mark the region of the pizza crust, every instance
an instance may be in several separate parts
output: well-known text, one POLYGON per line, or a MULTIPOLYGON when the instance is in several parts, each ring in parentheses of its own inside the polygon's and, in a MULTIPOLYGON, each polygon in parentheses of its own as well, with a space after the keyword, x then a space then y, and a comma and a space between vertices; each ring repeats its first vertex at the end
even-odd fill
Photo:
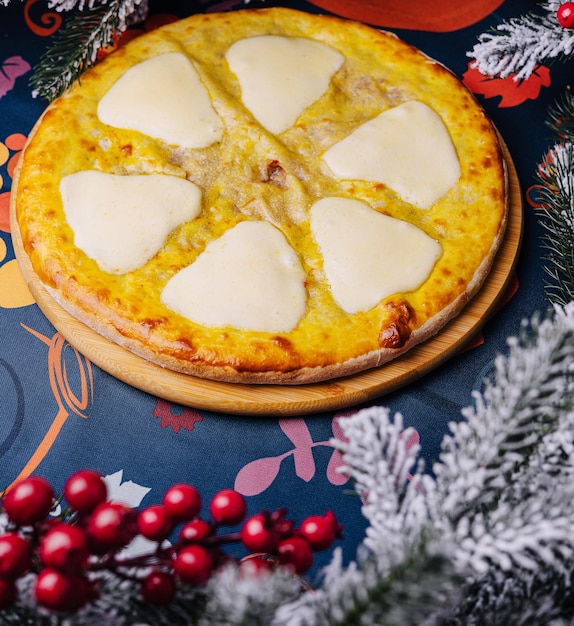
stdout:
MULTIPOLYGON (((446 69, 388 33, 329 17, 309 15, 286 9, 266 9, 193 17, 146 36, 114 54, 86 75, 87 97, 79 85, 49 107, 31 133, 15 176, 13 200, 24 247, 34 269, 53 299, 76 318, 101 335, 145 359, 173 371, 219 381, 258 384, 307 384, 347 376, 388 363, 436 334, 457 315, 482 286, 504 236, 507 218, 507 174, 496 132, 472 96, 446 69), (462 181, 468 186, 461 198, 476 194, 486 178, 489 192, 480 202, 461 202, 460 214, 479 208, 482 214, 489 214, 486 228, 480 215, 469 221, 482 224, 483 232, 463 234, 464 243, 445 248, 446 263, 441 262, 417 294, 398 294, 385 299, 369 313, 343 316, 323 290, 320 301, 326 312, 322 324, 304 322, 294 333, 260 333, 229 329, 204 329, 155 304, 147 310, 145 302, 132 297, 133 284, 124 298, 117 279, 111 280, 77 250, 59 208, 48 203, 36 212, 39 184, 52 191, 46 197, 54 198, 58 177, 87 167, 86 150, 98 153, 96 140, 83 128, 100 129, 92 111, 94 95, 104 93, 112 81, 105 63, 118 65, 110 74, 116 76, 139 59, 173 43, 174 33, 193 49, 193 32, 225 23, 222 33, 234 33, 234 37, 275 29, 284 34, 326 38, 333 45, 331 32, 336 32, 347 59, 361 46, 369 45, 369 55, 390 46, 393 62, 415 73, 421 72, 438 92, 446 86, 450 92, 440 100, 443 116, 455 120, 457 105, 471 111, 472 127, 464 129, 447 122, 460 155, 472 161, 462 181), (77 152, 50 176, 41 168, 64 144, 77 152), (476 236, 482 240, 482 251, 457 278, 468 247, 466 242, 476 236), (63 122, 70 124, 71 143, 54 141, 63 122), (481 145, 476 156, 473 151, 478 139, 481 145), (449 287, 432 289, 448 280, 449 287), (433 293, 437 296, 426 313, 433 293)), ((106 162, 97 164, 104 170, 124 173, 185 170, 190 161, 210 166, 211 150, 191 156, 144 138, 143 148, 140 135, 113 131, 112 136, 118 147, 106 162), (170 154, 166 165, 161 159, 170 154)), ((291 150, 277 160, 271 149, 267 160, 259 161, 257 175, 261 184, 283 191, 300 171, 291 150)), ((376 203, 383 200, 384 210, 398 217, 412 216, 412 210, 400 202, 389 209, 389 192, 360 181, 334 185, 335 190, 376 203)), ((303 122, 287 133, 306 155, 312 142, 334 141, 345 129, 332 128, 335 122, 324 123, 320 137, 303 115, 303 122)), ((434 233, 463 231, 467 224, 451 204, 433 216, 434 233)), ((289 209, 288 220, 276 208, 263 215, 257 210, 246 218, 267 219, 279 227, 306 221, 306 209, 299 206, 289 209)), ((364 119, 373 114, 372 87, 360 87, 360 78, 352 74, 348 78, 354 89, 366 89, 364 119)), ((404 84, 388 87, 384 106, 404 100, 404 84)), ((421 94, 436 106, 436 94, 421 94)), ((317 198, 324 190, 308 183, 317 198)), ((261 138, 252 127, 247 132, 261 138)), ((319 305, 313 315, 323 314, 319 305)), ((229 120, 233 110, 222 117, 229 120)))

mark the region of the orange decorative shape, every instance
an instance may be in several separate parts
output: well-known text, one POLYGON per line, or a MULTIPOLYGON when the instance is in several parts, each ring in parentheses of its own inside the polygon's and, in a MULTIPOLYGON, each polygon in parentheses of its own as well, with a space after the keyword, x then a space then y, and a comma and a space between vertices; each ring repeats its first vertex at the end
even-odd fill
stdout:
POLYGON ((10 192, 4 192, 0 194, 0 231, 10 233, 9 207, 10 201, 10 192))
POLYGON ((541 65, 536 68, 529 78, 516 81, 514 75, 503 78, 492 77, 483 74, 471 66, 475 62, 471 61, 468 69, 463 76, 463 83, 474 93, 489 98, 500 96, 501 100, 498 107, 503 108, 517 106, 528 100, 533 100, 538 98, 542 87, 548 87, 551 83, 549 68, 541 65))
POLYGON ((17 261, 14 259, 9 261, 0 267, 0 308, 13 309, 28 306, 34 304, 35 300, 27 286, 18 266, 17 261))
POLYGON ((25 144, 27 139, 25 135, 21 133, 13 133, 6 138, 4 143, 10 150, 14 151, 18 150, 22 150, 25 144))
POLYGON ((361 21, 376 26, 414 30, 422 30, 434 32, 448 32, 461 29, 479 21, 494 11, 502 4, 503 0, 469 0, 465 2, 454 0, 436 0, 431 3, 426 0, 387 0, 383 3, 379 0, 312 0, 312 4, 343 17, 361 21))
POLYGON ((7 168, 9 176, 12 178, 14 177, 14 173, 15 169, 20 157, 21 153, 22 152, 18 152, 12 156, 8 162, 7 168))
POLYGON ((27 25, 33 33, 39 36, 49 36, 55 33, 59 29, 62 24, 63 20, 62 16, 55 12, 45 12, 40 17, 40 21, 41 25, 35 24, 30 14, 30 8, 39 0, 27 0, 24 10, 25 19, 27 25))

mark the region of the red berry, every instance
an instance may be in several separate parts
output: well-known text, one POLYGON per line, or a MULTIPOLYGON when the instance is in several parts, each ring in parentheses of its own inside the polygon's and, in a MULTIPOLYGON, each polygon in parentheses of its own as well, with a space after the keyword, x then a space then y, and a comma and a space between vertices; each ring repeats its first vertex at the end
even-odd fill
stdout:
POLYGON ((239 568, 240 576, 244 578, 261 578, 271 573, 273 569, 273 563, 267 559, 255 557, 257 558, 251 558, 241 561, 239 568))
POLYGON ((99 554, 112 550, 116 550, 128 544, 137 534, 137 512, 123 504, 112 502, 104 502, 97 506, 90 516, 87 527, 88 540, 92 551, 99 554))
POLYGON ((96 506, 105 501, 107 497, 107 487, 105 482, 100 474, 92 470, 81 470, 70 476, 64 485, 63 494, 68 503, 73 509, 82 514, 88 513, 94 510, 96 506))
POLYGON ((307 571, 312 566, 313 560, 313 554, 309 543, 303 537, 293 536, 282 540, 279 544, 277 550, 279 558, 279 563, 292 567, 296 574, 301 574, 307 571))
POLYGON ((309 543, 312 549, 318 551, 326 549, 331 546, 340 533, 340 527, 333 513, 329 510, 324 517, 320 516, 310 516, 303 521, 300 528, 300 532, 309 543))
POLYGON ((179 534, 179 539, 182 541, 191 543, 196 542, 200 542, 207 538, 212 533, 212 525, 206 521, 199 519, 192 521, 183 526, 179 534))
POLYGON ((53 500, 54 494, 51 485, 44 479, 40 477, 32 476, 17 483, 4 497, 3 504, 6 513, 11 521, 19 525, 31 525, 44 519, 50 511, 53 505, 53 500))
POLYGON ((0 577, 8 579, 17 579, 28 571, 32 563, 32 546, 26 539, 15 533, 6 533, 0 537, 0 577))
POLYGON ((141 591, 143 599, 150 604, 159 605, 165 605, 171 602, 175 596, 176 592, 176 585, 174 576, 168 572, 160 570, 153 570, 147 575, 142 584, 141 591))
POLYGON ((239 523, 244 518, 246 511, 246 506, 245 501, 242 495, 232 489, 224 489, 216 494, 211 501, 210 506, 210 512, 215 522, 231 526, 239 523))
POLYGON ((190 485, 182 483, 170 487, 165 493, 162 502, 173 519, 177 522, 190 520, 196 517, 199 513, 202 504, 200 494, 196 488, 190 485))
POLYGON ((272 552, 276 548, 279 537, 269 516, 263 513, 259 513, 252 516, 245 521, 240 532, 240 539, 246 548, 254 552, 272 552))
POLYGON ((85 579, 75 576, 70 576, 51 568, 46 568, 39 573, 36 580, 35 591, 36 602, 40 605, 53 611, 71 611, 76 610, 85 604, 89 596, 88 592, 89 584, 85 579))
POLYGON ((41 541, 39 549, 39 556, 45 566, 51 567, 62 571, 71 573, 80 570, 87 560, 89 555, 89 551, 88 540, 85 532, 80 528, 63 523, 61 523, 56 526, 52 527, 44 536, 41 541))
POLYGON ((574 29, 574 2, 565 2, 558 8, 557 13, 557 19, 561 27, 568 29, 574 29))
POLYGON ((17 595, 17 588, 15 582, 11 580, 0 578, 0 610, 8 609, 15 603, 17 595))
POLYGON ((167 538, 173 529, 173 521, 166 508, 162 505, 153 505, 143 510, 139 513, 137 522, 140 533, 145 537, 153 541, 161 541, 167 538))
POLYGON ((211 555, 207 549, 200 545, 192 544, 181 549, 176 556, 174 563, 174 569, 176 573, 182 581, 188 584, 196 586, 201 585, 207 581, 213 568, 213 560, 211 555))

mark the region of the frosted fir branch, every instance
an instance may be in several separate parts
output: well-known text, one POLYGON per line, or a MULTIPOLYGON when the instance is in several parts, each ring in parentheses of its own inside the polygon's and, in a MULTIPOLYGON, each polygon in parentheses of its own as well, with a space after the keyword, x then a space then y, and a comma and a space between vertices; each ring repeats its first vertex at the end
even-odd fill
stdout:
POLYGON ((513 75, 515 80, 527 79, 542 62, 551 59, 568 58, 574 54, 574 30, 561 28, 557 20, 556 13, 562 2, 561 0, 553 0, 539 4, 546 13, 542 14, 530 12, 519 18, 514 18, 479 36, 479 41, 467 55, 476 60, 470 65, 486 75, 503 78, 513 75))
POLYGON ((509 488, 509 476, 515 480, 528 470, 529 463, 542 445, 547 434, 557 429, 562 415, 570 409, 574 387, 574 303, 565 308, 555 307, 554 319, 533 319, 529 327, 525 323, 521 337, 508 339, 510 351, 508 357, 499 356, 495 362, 495 382, 488 380, 483 394, 474 394, 475 405, 463 410, 464 421, 449 426, 453 435, 444 437, 440 462, 434 466, 442 511, 456 524, 464 516, 493 506, 509 488))
POLYGON ((375 560, 367 556, 345 569, 341 568, 341 554, 337 551, 329 568, 324 586, 312 593, 305 594, 297 601, 279 608, 271 626, 347 626, 351 624, 361 624, 367 626, 433 626, 440 623, 437 616, 448 614, 458 599, 462 582, 454 572, 448 559, 441 553, 418 549, 385 576, 382 576, 375 560))
MULTIPOLYGON (((34 97, 40 95, 50 101, 61 95, 90 67, 95 63, 99 51, 112 43, 114 36, 124 31, 132 19, 140 20, 144 18, 147 11, 147 0, 109 0, 109 2, 81 2, 82 7, 87 10, 73 13, 62 28, 55 34, 52 46, 47 50, 36 67, 31 80, 34 97)), ((68 6, 67 2, 61 2, 60 9, 68 6)))
POLYGON ((253 578, 242 576, 236 564, 231 564, 222 570, 208 582, 206 589, 206 599, 205 609, 197 622, 198 626, 226 626, 230 624, 248 624, 252 626, 269 626, 272 622, 276 610, 281 606, 293 601, 301 595, 302 589, 301 581, 286 570, 282 569, 253 578))
POLYGON ((539 186, 539 208, 537 212, 541 225, 545 231, 542 244, 546 251, 544 269, 549 278, 545 285, 546 292, 551 302, 564 305, 574 299, 574 142, 556 144, 548 153, 538 168, 537 175, 539 186))

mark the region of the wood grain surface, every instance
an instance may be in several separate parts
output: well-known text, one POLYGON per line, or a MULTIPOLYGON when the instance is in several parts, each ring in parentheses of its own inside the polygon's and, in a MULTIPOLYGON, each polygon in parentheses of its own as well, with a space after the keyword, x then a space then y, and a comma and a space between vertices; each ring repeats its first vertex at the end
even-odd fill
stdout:
POLYGON ((513 276, 521 244, 523 223, 522 196, 516 171, 508 150, 504 147, 510 182, 510 213, 505 237, 491 270, 481 289, 460 314, 433 338, 414 348, 402 357, 378 368, 348 377, 320 383, 293 386, 269 385, 247 385, 206 380, 170 371, 147 361, 99 335, 70 315, 52 299, 33 270, 29 259, 24 251, 15 215, 15 201, 11 202, 10 219, 14 249, 23 276, 38 305, 47 318, 66 340, 99 367, 118 379, 154 396, 193 408, 240 415, 277 416, 300 415, 338 410, 369 401, 413 382, 439 366, 456 354, 477 334, 499 305, 513 276))

